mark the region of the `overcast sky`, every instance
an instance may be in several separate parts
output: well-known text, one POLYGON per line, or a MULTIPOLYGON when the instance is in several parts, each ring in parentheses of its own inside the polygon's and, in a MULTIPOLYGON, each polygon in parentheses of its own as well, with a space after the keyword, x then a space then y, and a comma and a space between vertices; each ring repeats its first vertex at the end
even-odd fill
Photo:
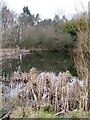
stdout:
POLYGON ((73 14, 77 13, 75 9, 75 7, 78 11, 82 11, 82 7, 81 7, 82 5, 80 4, 83 4, 84 8, 87 9, 88 1, 90 1, 90 0, 4 0, 7 4, 10 9, 16 11, 17 13, 21 13, 22 11, 23 6, 27 6, 26 5, 28 6, 31 13, 37 15, 35 14, 39 13, 42 19, 49 18, 54 18, 55 14, 64 14, 68 17, 69 17, 73 14))

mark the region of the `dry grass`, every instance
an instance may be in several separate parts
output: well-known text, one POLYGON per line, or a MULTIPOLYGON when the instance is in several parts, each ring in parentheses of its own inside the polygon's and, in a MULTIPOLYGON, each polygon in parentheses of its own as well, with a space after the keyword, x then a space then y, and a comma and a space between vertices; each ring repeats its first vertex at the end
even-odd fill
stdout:
POLYGON ((33 68, 28 72, 30 73, 20 73, 14 72, 13 76, 12 77, 13 80, 22 80, 24 82, 25 86, 26 90, 25 88, 24 94, 22 97, 20 92, 19 96, 21 100, 22 99, 27 107, 27 105, 28 105, 34 108, 36 112, 37 111, 40 110, 44 104, 52 106, 52 108, 54 113, 61 112, 63 111, 63 114, 69 111, 73 110, 77 108, 78 109, 80 108, 85 109, 86 105, 87 97, 87 92, 85 93, 84 87, 79 84, 78 80, 74 81, 74 83, 70 83, 71 74, 67 71, 62 73, 59 73, 57 77, 53 72, 47 72, 43 74, 43 76, 40 74, 38 72, 35 68, 33 68))

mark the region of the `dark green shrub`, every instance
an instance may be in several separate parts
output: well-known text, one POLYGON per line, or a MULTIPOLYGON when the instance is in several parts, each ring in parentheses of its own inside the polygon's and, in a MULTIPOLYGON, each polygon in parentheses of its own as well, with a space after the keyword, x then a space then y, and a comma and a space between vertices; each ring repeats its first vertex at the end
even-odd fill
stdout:
POLYGON ((81 16, 80 18, 75 20, 71 20, 62 24, 61 26, 60 24, 58 28, 64 30, 62 31, 67 32, 71 34, 71 36, 74 36, 72 37, 77 36, 77 32, 80 31, 86 31, 88 27, 87 26, 87 18, 85 16, 81 16))

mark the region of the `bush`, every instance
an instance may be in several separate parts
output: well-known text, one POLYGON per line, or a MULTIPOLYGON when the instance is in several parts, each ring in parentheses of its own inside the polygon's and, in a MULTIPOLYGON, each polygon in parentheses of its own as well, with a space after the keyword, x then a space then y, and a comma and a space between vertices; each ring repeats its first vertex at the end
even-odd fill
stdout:
POLYGON ((62 24, 63 25, 59 25, 58 28, 64 30, 62 31, 67 32, 71 34, 71 36, 75 37, 76 35, 77 37, 77 32, 80 31, 87 31, 88 27, 87 26, 87 18, 85 16, 81 16, 80 18, 75 20, 71 20, 62 24))
POLYGON ((55 31, 55 27, 51 25, 51 26, 49 25, 45 25, 47 26, 37 26, 39 27, 35 26, 29 27, 28 28, 24 26, 22 29, 22 41, 21 39, 20 44, 21 48, 37 48, 46 49, 50 51, 58 51, 63 49, 67 49, 66 50, 72 47, 72 40, 71 36, 67 33, 59 31, 59 33, 55 31))

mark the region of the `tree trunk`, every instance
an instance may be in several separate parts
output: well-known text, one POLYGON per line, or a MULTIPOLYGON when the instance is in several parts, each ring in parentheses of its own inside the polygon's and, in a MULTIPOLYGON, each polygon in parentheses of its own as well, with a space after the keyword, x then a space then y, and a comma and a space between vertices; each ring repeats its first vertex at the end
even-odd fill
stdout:
POLYGON ((89 15, 88 26, 89 30, 88 35, 88 44, 89 42, 88 47, 88 53, 89 51, 88 58, 88 99, 87 103, 88 111, 90 110, 90 0, 88 3, 88 17, 89 15))

